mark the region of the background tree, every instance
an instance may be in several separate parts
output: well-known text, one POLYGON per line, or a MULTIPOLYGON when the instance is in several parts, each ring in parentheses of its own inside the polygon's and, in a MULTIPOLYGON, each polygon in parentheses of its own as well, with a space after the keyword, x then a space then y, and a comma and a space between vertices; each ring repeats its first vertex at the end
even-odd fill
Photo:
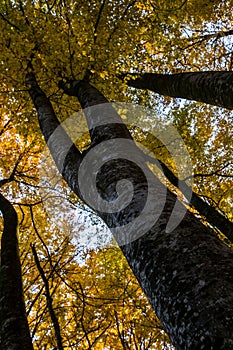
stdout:
POLYGON ((2 349, 18 349, 32 350, 33 348, 30 336, 25 307, 22 284, 22 279, 21 270, 18 247, 17 228, 18 225, 17 214, 12 205, 4 196, 0 194, 0 209, 3 215, 4 221, 4 226, 1 241, 1 258, 0 281, 0 345, 2 349))
POLYGON ((230 109, 232 109, 233 107, 232 101, 233 73, 229 71, 228 72, 220 71, 221 72, 213 71, 207 72, 193 72, 176 74, 172 75, 166 74, 165 75, 152 73, 146 73, 141 76, 130 74, 127 76, 131 79, 126 83, 130 86, 141 89, 148 89, 163 95, 173 97, 183 98, 202 102, 230 109))

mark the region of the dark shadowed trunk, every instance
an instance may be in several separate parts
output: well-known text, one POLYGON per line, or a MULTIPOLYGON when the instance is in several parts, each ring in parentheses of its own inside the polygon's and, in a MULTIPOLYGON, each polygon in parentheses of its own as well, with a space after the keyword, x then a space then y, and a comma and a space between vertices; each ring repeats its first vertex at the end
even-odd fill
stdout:
POLYGON ((166 96, 198 101, 229 109, 233 109, 233 72, 229 71, 209 71, 205 72, 191 72, 175 74, 158 74, 154 73, 134 74, 124 74, 123 76, 130 79, 127 82, 128 86, 134 87, 140 89, 147 89, 166 96))
POLYGON ((1 259, 0 282, 0 335, 1 339, 0 348, 2 350, 33 350, 33 348, 27 320, 23 295, 23 290, 21 272, 21 268, 18 249, 17 230, 17 215, 12 205, 4 196, 0 194, 0 209, 3 215, 4 221, 4 227, 1 242, 1 259))
MULTIPOLYGON (((125 178, 133 184, 133 195, 130 204, 118 212, 110 212, 96 211, 104 220, 113 232, 117 241, 121 243, 121 237, 116 228, 122 229, 122 235, 126 237, 127 243, 120 246, 128 262, 169 336, 178 350, 200 350, 209 349, 228 350, 233 347, 233 258, 233 252, 223 243, 205 226, 188 211, 181 222, 171 233, 166 228, 177 198, 168 190, 165 199, 165 204, 161 210, 161 201, 164 195, 165 188, 149 170, 141 169, 138 165, 145 161, 135 144, 131 140, 128 130, 111 106, 103 107, 107 102, 103 95, 86 81, 74 81, 64 87, 64 91, 70 95, 77 96, 83 108, 88 108, 85 112, 92 140, 92 145, 89 152, 101 144, 111 140, 107 145, 114 146, 106 149, 102 148, 103 153, 95 155, 104 157, 103 165, 99 170, 95 185, 102 198, 109 202, 109 206, 117 197, 116 192, 116 183, 125 178), (149 231, 137 237, 137 231, 147 224, 147 219, 134 226, 134 230, 124 231, 124 225, 131 224, 139 218, 151 194, 148 187, 151 180, 154 185, 150 190, 154 198, 153 209, 148 215, 150 221, 152 216, 156 217, 155 222, 149 231), (117 154, 117 143, 112 142, 115 138, 131 142, 128 148, 124 149, 125 157, 113 158, 107 158, 110 153, 117 154), (101 108, 96 107, 99 103, 103 104, 101 108), (106 124, 101 125, 103 118, 106 124)), ((28 82, 30 86, 29 91, 38 112, 42 131, 47 135, 53 132, 46 120, 52 120, 55 114, 43 115, 44 106, 39 104, 48 103, 44 100, 40 100, 38 96, 43 94, 36 82, 35 77, 31 76, 28 82)), ((80 164, 80 154, 77 152, 77 161, 73 158, 65 168, 60 170, 71 188, 79 195, 81 188, 78 183, 78 171, 76 163, 80 164)), ((64 152, 63 144, 57 140, 57 148, 55 152, 51 151, 55 161, 59 164, 58 156, 64 152)), ((90 193, 94 192, 93 184, 87 183, 87 188, 90 193)), ((95 158, 92 165, 95 166, 95 158)), ((88 172, 86 178, 88 182, 88 172)))

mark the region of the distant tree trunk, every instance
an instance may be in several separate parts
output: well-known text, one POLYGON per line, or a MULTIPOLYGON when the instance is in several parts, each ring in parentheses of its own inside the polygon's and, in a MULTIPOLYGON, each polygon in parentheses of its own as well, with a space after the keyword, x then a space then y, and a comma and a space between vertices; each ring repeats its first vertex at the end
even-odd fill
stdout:
POLYGON ((12 205, 4 196, 0 194, 0 209, 3 215, 4 221, 4 227, 1 242, 1 258, 0 281, 0 337, 1 341, 0 345, 0 349, 5 350, 33 350, 31 338, 27 320, 23 295, 23 290, 21 272, 21 268, 18 249, 17 230, 17 215, 12 205))
POLYGON ((229 71, 208 71, 204 72, 192 72, 173 74, 158 74, 154 73, 134 74, 123 74, 122 77, 130 78, 127 81, 127 85, 133 87, 140 89, 147 89, 162 95, 179 98, 198 101, 221 107, 229 109, 233 109, 233 72, 229 71))
POLYGON ((49 286, 49 282, 40 263, 35 246, 33 244, 31 247, 35 261, 36 265, 41 277, 44 284, 45 290, 45 294, 47 302, 47 306, 49 313, 54 329, 55 336, 57 345, 57 350, 64 350, 63 345, 60 326, 59 322, 54 310, 53 305, 53 298, 52 298, 49 286))
MULTIPOLYGON (((209 224, 213 227, 216 228, 223 233, 230 242, 233 243, 233 223, 226 218, 219 212, 213 207, 206 202, 199 196, 194 192, 192 192, 192 196, 190 200, 190 204, 198 211, 200 215, 204 216, 209 224)), ((163 162, 159 161, 162 168, 164 174, 173 186, 178 187, 178 181, 180 181, 173 173, 163 162)), ((182 192, 185 196, 190 193, 190 187, 182 180, 182 192)), ((154 164, 155 159, 151 157, 146 156, 146 160, 154 164)))
MULTIPOLYGON (((177 198, 168 190, 164 208, 159 218, 152 228, 140 238, 121 246, 123 252, 129 264, 173 343, 178 350, 203 350, 209 349, 228 350, 233 347, 233 258, 233 252, 196 218, 188 211, 181 223, 171 232, 166 232, 166 226, 177 198)), ((121 178, 129 179, 134 186, 134 195, 128 209, 118 213, 98 213, 104 220, 110 228, 122 226, 135 219, 142 210, 147 193, 147 184, 143 175, 138 167, 132 162, 126 160, 118 159, 105 165, 97 180, 97 186, 102 197, 111 202, 116 196, 116 184, 121 178)), ((85 110, 92 140, 92 147, 114 137, 130 139, 129 132, 120 124, 121 120, 113 108, 109 107, 107 113, 103 113, 103 109, 96 108, 94 114, 91 109, 85 110), (92 127, 94 120, 108 117, 113 123, 103 127, 92 127)), ((103 95, 86 81, 74 81, 64 88, 65 92, 71 95, 77 96, 83 108, 107 102, 103 95)), ((53 114, 41 115, 45 106, 40 106, 40 102, 47 103, 45 99, 41 100, 39 96, 45 96, 36 83, 35 76, 28 76, 29 91, 38 112, 42 131, 52 125, 53 114), (47 118, 51 122, 45 124, 47 118)), ((80 163, 80 154, 78 153, 76 162, 74 157, 65 168, 60 170, 71 188, 78 189, 76 192, 79 196, 79 188, 76 163, 80 163)), ((157 178, 151 172, 150 176, 156 184, 156 191, 155 195, 159 204, 161 195, 164 191, 164 186, 158 182, 157 178)), ((57 148, 55 154, 50 150, 56 162, 56 157, 64 151, 63 143, 57 140, 57 148)), ((138 150, 136 145, 132 146, 137 158, 138 150)), ((46 135, 51 133, 53 129, 44 131, 46 135)), ((125 155, 130 151, 126 148, 125 155)), ((90 184, 90 194, 92 189, 90 184)))

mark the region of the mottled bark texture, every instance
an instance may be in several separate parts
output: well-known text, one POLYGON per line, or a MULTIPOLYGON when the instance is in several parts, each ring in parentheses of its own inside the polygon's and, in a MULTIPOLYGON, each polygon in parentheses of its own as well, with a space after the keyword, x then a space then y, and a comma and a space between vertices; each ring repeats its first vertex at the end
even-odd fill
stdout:
POLYGON ((0 209, 3 215, 4 221, 4 227, 1 242, 1 258, 0 281, 0 350, 33 350, 33 348, 27 320, 23 295, 23 290, 21 272, 21 268, 18 249, 17 230, 17 215, 12 205, 4 196, 0 194, 0 209))
POLYGON ((140 89, 147 89, 166 96, 198 101, 229 109, 233 109, 233 72, 229 71, 207 71, 205 72, 191 72, 175 74, 158 74, 154 73, 136 74, 125 74, 121 77, 126 77, 128 86, 134 87, 140 89))
MULTIPOLYGON (((228 350, 233 347, 233 252, 196 218, 188 211, 181 223, 171 232, 166 232, 166 225, 173 209, 176 198, 171 192, 167 191, 166 202, 159 218, 152 228, 141 237, 121 247, 128 262, 173 343, 178 350, 201 350, 205 349, 228 350)), ((134 194, 130 208, 122 215, 98 213, 110 227, 118 226, 136 218, 144 206, 139 203, 144 201, 148 194, 147 182, 137 166, 133 162, 115 159, 111 164, 107 163, 100 173, 97 180, 102 197, 110 201, 114 200, 116 184, 120 177, 130 179, 134 185, 134 194)), ((75 81, 65 86, 65 93, 77 96, 83 108, 88 106, 106 102, 102 94, 86 82, 75 81)), ((112 124, 103 128, 99 127, 91 131, 92 143, 97 144, 113 137, 109 132, 114 133, 115 137, 130 138, 125 126, 118 128, 120 118, 113 109, 109 108, 109 120, 115 120, 116 124, 114 129, 112 124)), ((98 107, 93 114, 89 109, 86 114, 89 126, 94 125, 94 119, 101 119, 106 117, 98 107)), ((156 200, 160 204, 160 198, 164 190, 164 186, 158 183, 157 178, 151 173, 151 177, 157 185, 153 189, 156 200)), ((72 163, 67 171, 75 173, 75 165, 72 171, 72 163)), ((136 155, 138 151, 137 146, 132 146, 136 155)), ((62 151, 62 144, 60 144, 60 151, 56 150, 57 154, 62 151)), ((125 149, 126 156, 130 150, 125 149)), ((71 187, 76 187, 68 182, 71 187)), ((69 174, 65 177, 69 180, 69 174)))

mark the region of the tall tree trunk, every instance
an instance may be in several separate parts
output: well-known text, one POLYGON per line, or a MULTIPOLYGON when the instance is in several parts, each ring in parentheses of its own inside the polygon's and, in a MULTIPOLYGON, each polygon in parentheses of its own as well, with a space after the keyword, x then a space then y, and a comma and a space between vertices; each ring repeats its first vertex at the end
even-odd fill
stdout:
POLYGON ((30 86, 29 92, 38 114, 40 127, 55 162, 59 171, 72 189, 80 198, 81 196, 78 184, 76 180, 76 175, 82 160, 82 155, 75 146, 65 131, 61 126, 60 128, 60 123, 55 114, 51 103, 39 86, 33 73, 27 73, 26 83, 30 86))
MULTIPOLYGON (((196 350, 211 349, 228 350, 233 347, 233 337, 232 333, 233 325, 233 252, 196 218, 188 211, 181 223, 171 232, 167 232, 166 227, 177 198, 168 190, 165 205, 158 219, 151 229, 142 236, 137 238, 136 232, 140 227, 136 226, 134 232, 130 232, 132 241, 120 246, 128 262, 173 343, 178 350, 196 350)), ((97 211, 115 234, 115 227, 121 227, 135 220, 143 209, 148 195, 148 184, 143 173, 133 160, 140 158, 139 151, 133 143, 131 148, 125 149, 126 158, 129 151, 133 161, 126 159, 115 159, 106 163, 98 175, 96 186, 102 197, 111 203, 116 197, 116 183, 123 178, 130 180, 134 187, 134 193, 130 205, 120 212, 106 213, 97 211)), ((94 125, 91 129, 92 142, 101 143, 113 137, 109 132, 114 133, 116 138, 130 139, 125 127, 120 126, 120 117, 116 115, 115 110, 108 105, 108 117, 111 124, 102 128, 95 122, 107 116, 101 108, 95 108, 92 114, 88 108, 86 115, 89 127, 94 125)), ((83 108, 107 102, 103 95, 86 81, 75 81, 63 89, 69 94, 77 96, 83 108)), ((155 200, 155 211, 149 214, 156 217, 164 191, 164 187, 152 173, 148 171, 147 178, 152 179, 155 185, 152 189, 155 200)), ((77 168, 70 163, 69 171, 73 174, 72 179, 78 183, 77 168)), ((59 143, 60 150, 56 150, 56 155, 63 152, 63 144, 59 143)), ((29 91, 33 99, 33 84, 30 84, 29 91)), ((79 188, 78 184, 74 185, 67 180, 71 188, 79 188)), ((92 185, 88 184, 89 192, 93 190, 92 185)), ((119 242, 119 235, 114 235, 119 242)), ((38 110, 38 104, 34 102, 38 110)), ((42 118, 39 112, 39 120, 42 118)), ((40 120, 41 125, 44 120, 40 120)), ((147 225, 146 221, 142 224, 147 225)))
POLYGON ((0 336, 1 338, 0 349, 5 350, 33 350, 33 348, 28 325, 23 294, 23 290, 21 272, 21 268, 18 249, 17 230, 17 215, 12 205, 4 196, 0 194, 0 209, 3 215, 4 221, 4 227, 1 242, 1 258, 0 281, 0 336))
POLYGON ((198 101, 229 109, 233 109, 233 72, 229 71, 208 71, 204 72, 193 72, 174 74, 158 74, 154 73, 134 74, 125 74, 121 76, 128 78, 127 82, 128 86, 134 87, 140 89, 147 89, 166 96, 198 101))

